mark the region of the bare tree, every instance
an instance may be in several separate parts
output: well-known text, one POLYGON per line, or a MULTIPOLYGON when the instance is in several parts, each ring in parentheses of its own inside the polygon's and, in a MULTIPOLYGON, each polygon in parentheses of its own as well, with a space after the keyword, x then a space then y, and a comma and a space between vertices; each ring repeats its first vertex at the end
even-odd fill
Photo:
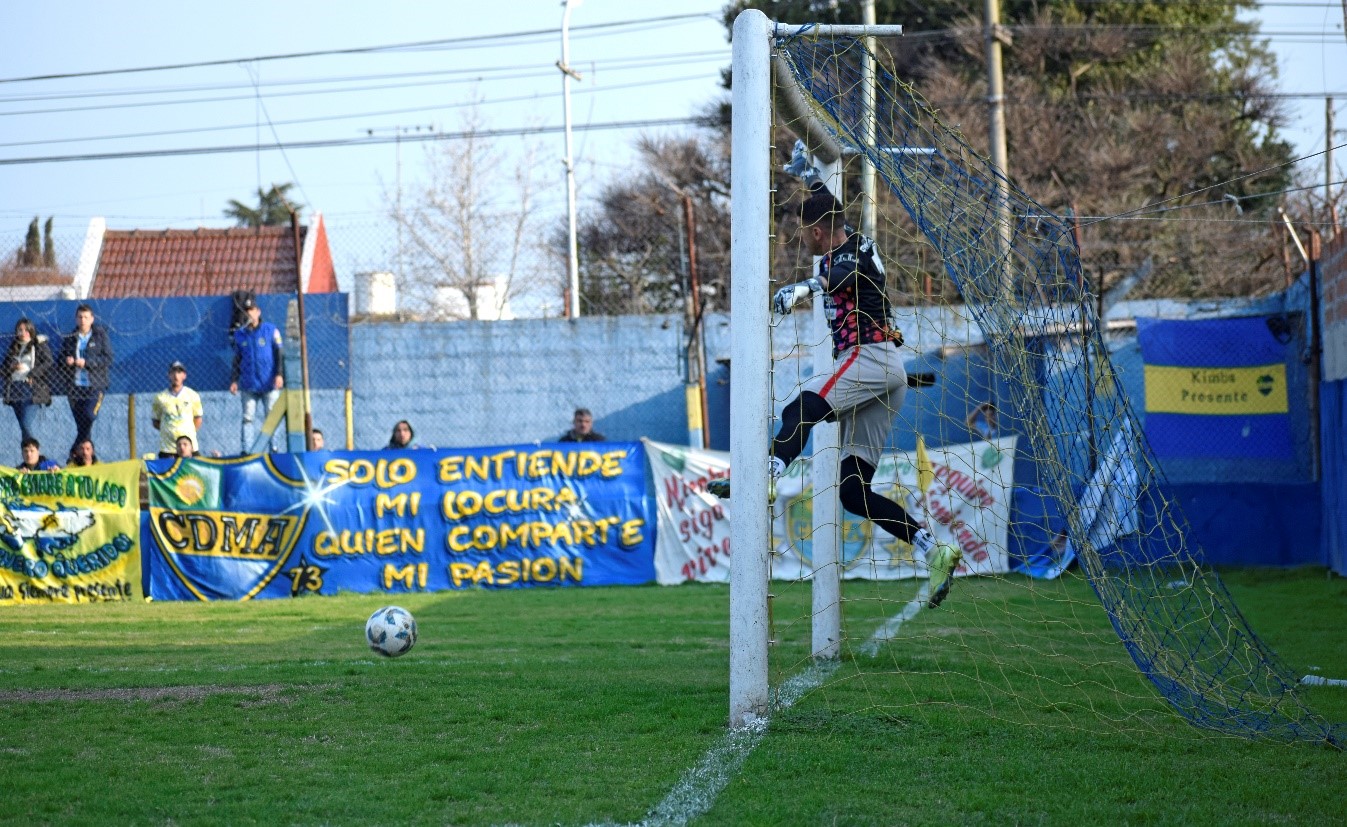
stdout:
MULTIPOLYGON (((597 197, 597 206, 586 211, 579 222, 581 301, 589 314, 631 314, 681 312, 686 306, 690 266, 698 271, 705 310, 723 309, 728 298, 729 202, 727 145, 714 133, 673 137, 642 136, 637 142, 637 162, 626 174, 605 184, 597 197)), ((553 250, 564 249, 564 232, 560 227, 551 234, 553 250)))
POLYGON ((475 110, 465 116, 461 138, 428 145, 425 154, 425 175, 402 210, 397 209, 396 194, 384 193, 391 218, 401 227, 406 239, 404 282, 398 286, 410 309, 432 320, 481 319, 499 318, 509 301, 531 291, 537 283, 537 264, 541 257, 534 236, 537 147, 525 140, 513 155, 500 143, 482 136, 483 123, 475 110))

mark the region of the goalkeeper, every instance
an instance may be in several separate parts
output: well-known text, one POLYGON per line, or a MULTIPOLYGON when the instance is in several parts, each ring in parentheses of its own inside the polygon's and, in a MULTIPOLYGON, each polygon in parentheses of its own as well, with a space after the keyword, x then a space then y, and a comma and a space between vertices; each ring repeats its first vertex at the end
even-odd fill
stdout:
MULTIPOLYGON (((840 424, 841 452, 839 498, 844 509, 866 519, 922 552, 929 568, 932 586, 927 605, 934 609, 947 597, 961 553, 957 547, 936 541, 901 505, 873 491, 872 482, 881 451, 891 430, 893 417, 902 406, 908 383, 901 353, 902 334, 889 326, 890 305, 884 290, 885 270, 872 241, 845 224, 841 203, 819 182, 800 207, 801 231, 810 253, 820 257, 816 274, 802 282, 779 289, 772 300, 775 313, 789 314, 798 303, 820 293, 825 294, 825 312, 833 339, 834 365, 830 373, 808 379, 799 395, 784 407, 778 433, 772 443, 770 496, 774 499, 775 481, 803 451, 814 424, 834 420, 840 424)), ((711 482, 706 489, 716 496, 729 497, 729 478, 711 482)))

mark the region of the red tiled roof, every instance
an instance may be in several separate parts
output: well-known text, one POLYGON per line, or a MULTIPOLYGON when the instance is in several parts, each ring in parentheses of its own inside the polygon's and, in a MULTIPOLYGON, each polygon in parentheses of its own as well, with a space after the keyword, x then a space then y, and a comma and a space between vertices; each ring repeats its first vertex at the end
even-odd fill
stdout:
MULTIPOLYGON (((108 230, 104 235, 99 259, 90 290, 91 298, 113 298, 139 296, 223 295, 244 288, 260 294, 293 293, 297 285, 294 233, 289 226, 274 227, 182 230, 108 230)), ((319 221, 321 249, 317 250, 308 292, 329 292, 335 288, 330 252, 326 250, 326 236, 319 221), (321 279, 317 265, 319 258, 326 263, 326 272, 321 279)), ((309 227, 300 227, 302 246, 309 227)))

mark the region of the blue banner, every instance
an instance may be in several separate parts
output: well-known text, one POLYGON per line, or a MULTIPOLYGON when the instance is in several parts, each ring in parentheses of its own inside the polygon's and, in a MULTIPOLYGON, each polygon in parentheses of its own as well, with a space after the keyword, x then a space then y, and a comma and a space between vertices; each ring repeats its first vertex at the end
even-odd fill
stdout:
POLYGON ((1288 393, 1288 362, 1295 358, 1295 342, 1284 325, 1270 317, 1178 321, 1138 318, 1138 338, 1145 366, 1145 433, 1157 458, 1205 459, 1292 460, 1295 453, 1288 393))
POLYGON ((472 449, 278 454, 219 460, 155 460, 147 462, 150 502, 148 535, 143 538, 147 594, 156 600, 238 600, 352 592, 401 592, 473 588, 639 584, 654 581, 655 519, 646 480, 644 447, 639 443, 561 443, 472 449))

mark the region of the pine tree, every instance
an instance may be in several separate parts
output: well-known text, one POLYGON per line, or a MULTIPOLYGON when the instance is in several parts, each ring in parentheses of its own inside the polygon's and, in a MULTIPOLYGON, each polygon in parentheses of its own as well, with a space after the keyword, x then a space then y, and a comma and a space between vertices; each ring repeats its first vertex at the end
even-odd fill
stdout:
POLYGON ((56 269, 56 257, 53 239, 53 229, 54 217, 49 217, 44 226, 42 258, 42 266, 47 268, 56 269))
POLYGON ((22 267, 33 267, 38 266, 42 259, 41 237, 39 230, 39 217, 34 217, 29 226, 27 231, 23 248, 18 252, 18 264, 22 267))

